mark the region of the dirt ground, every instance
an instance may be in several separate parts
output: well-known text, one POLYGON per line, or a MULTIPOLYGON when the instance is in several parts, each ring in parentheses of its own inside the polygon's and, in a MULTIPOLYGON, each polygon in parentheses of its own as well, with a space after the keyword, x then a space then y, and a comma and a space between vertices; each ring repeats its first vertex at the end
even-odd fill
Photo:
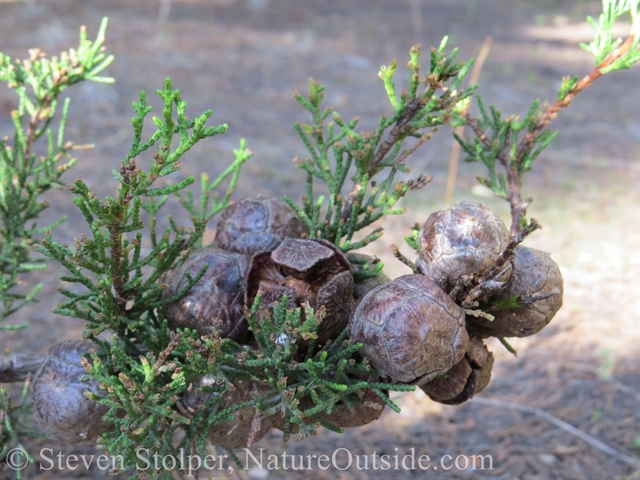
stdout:
MULTIPOLYGON (((234 196, 302 195, 305 176, 290 163, 295 155, 306 155, 291 123, 308 120, 291 93, 305 90, 308 76, 325 83, 328 101, 347 119, 359 114, 363 130, 372 127, 389 110, 378 74, 379 66, 398 59, 397 85, 407 85, 405 66, 411 44, 437 45, 446 34, 463 59, 476 56, 487 34, 494 40, 480 78, 480 95, 506 113, 523 115, 534 98, 555 99, 561 76, 588 73, 593 59, 577 45, 591 36, 584 17, 599 14, 599 1, 339 1, 229 0, 194 3, 168 0, 157 2, 30 1, 0 4, 0 52, 25 58, 28 48, 39 47, 51 56, 76 44, 79 25, 86 25, 92 37, 104 15, 110 18, 106 46, 117 58, 107 72, 118 80, 112 85, 86 83, 73 88, 67 138, 79 144, 94 143, 94 150, 80 152, 78 164, 65 178, 67 182, 81 176, 98 195, 115 194, 111 173, 129 149, 131 105, 142 88, 148 91, 150 103, 158 107, 154 93, 168 75, 182 92, 191 116, 213 107, 210 124, 229 123, 227 134, 204 142, 187 154, 180 178, 207 170, 211 177, 224 168, 243 137, 255 155, 247 165, 234 196)), ((640 69, 635 68, 598 80, 555 122, 561 133, 525 178, 524 194, 536 198, 529 212, 544 226, 524 243, 552 254, 565 276, 564 306, 549 327, 535 337, 513 340, 517 358, 492 341, 496 362, 491 385, 474 400, 454 408, 433 403, 421 392, 394 396, 403 411, 398 415, 387 409, 379 422, 339 435, 326 431, 302 442, 283 445, 275 430, 251 449, 255 454, 330 455, 343 447, 358 455, 429 455, 431 470, 391 470, 348 468, 234 472, 212 471, 211 478, 380 478, 611 479, 640 478, 640 388, 639 281, 640 69), (586 442, 580 434, 599 440, 615 451, 606 452, 586 442), (484 468, 476 455, 491 455, 494 469, 484 468), (445 472, 439 459, 458 464, 445 472)), ((443 206, 452 137, 445 128, 411 159, 412 175, 425 172, 435 177, 433 183, 403 201, 409 213, 385 220, 385 236, 367 250, 383 258, 392 277, 410 272, 391 257, 389 245, 400 242, 411 226, 443 206)), ((81 337, 82 323, 49 313, 61 297, 55 290, 63 270, 52 265, 48 270, 41 302, 21 311, 31 327, 24 331, 0 333, 0 346, 7 352, 45 351, 59 339, 81 337)), ((484 174, 481 165, 461 164, 454 199, 482 201, 508 220, 508 205, 476 185, 475 176, 484 174)), ((44 220, 67 214, 69 219, 53 238, 66 242, 88 230, 65 189, 48 195, 52 205, 44 220)), ((103 478, 108 473, 97 470, 40 470, 38 464, 25 470, 23 478, 103 478)), ((9 135, 15 99, 5 86, 0 87, 0 135, 9 135)), ((46 442, 34 442, 32 450, 47 447, 66 453, 91 453, 91 449, 61 449, 46 442)), ((185 218, 177 206, 169 211, 185 218)), ((630 27, 621 25, 620 36, 630 27)))

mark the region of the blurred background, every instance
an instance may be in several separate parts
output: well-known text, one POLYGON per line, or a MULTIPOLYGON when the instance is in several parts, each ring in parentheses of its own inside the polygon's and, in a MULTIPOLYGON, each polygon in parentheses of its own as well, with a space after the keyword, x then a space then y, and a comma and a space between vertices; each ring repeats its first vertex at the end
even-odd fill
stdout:
MULTIPOLYGON (((77 1, 0 2, 0 51, 16 58, 28 58, 27 48, 38 47, 50 56, 77 44, 78 27, 85 24, 92 39, 103 16, 109 16, 106 47, 116 58, 106 74, 116 77, 115 85, 84 83, 67 91, 72 100, 66 136, 76 144, 95 144, 95 149, 78 152, 78 163, 64 178, 68 183, 81 176, 99 196, 116 193, 111 173, 130 149, 132 104, 144 88, 157 111, 160 103, 154 93, 169 75, 187 103, 189 117, 213 108, 210 124, 229 123, 228 133, 202 142, 187 155, 178 179, 205 171, 212 177, 230 162, 241 137, 255 154, 246 165, 234 197, 283 195, 299 198, 304 189, 304 176, 290 161, 306 153, 291 124, 310 120, 291 94, 306 91, 309 76, 326 85, 326 99, 345 119, 360 115, 360 129, 370 129, 391 110, 377 74, 380 66, 398 60, 397 88, 407 87, 408 50, 420 42, 426 52, 449 34, 449 47, 459 46, 459 60, 476 57, 488 34, 493 41, 479 80, 484 103, 496 105, 505 115, 524 115, 535 98, 555 100, 562 76, 586 74, 593 66, 593 57, 578 46, 593 37, 585 16, 600 14, 601 2, 564 0, 526 1, 338 1, 233 0, 198 2, 170 0, 137 2, 77 1)), ((564 306, 547 328, 534 337, 511 341, 519 353, 517 359, 496 342, 489 344, 497 359, 491 385, 475 399, 457 408, 433 403, 421 391, 395 396, 403 412, 398 415, 387 409, 378 423, 340 435, 325 431, 302 442, 283 445, 277 430, 253 447, 272 454, 325 455, 342 446, 362 455, 408 453, 411 448, 436 460, 445 455, 492 455, 493 471, 472 463, 445 472, 429 470, 427 478, 640 478, 637 468, 618 454, 637 457, 640 452, 640 388, 639 279, 640 69, 635 68, 598 79, 553 125, 561 133, 525 177, 523 195, 535 197, 528 213, 544 226, 524 243, 551 253, 565 277, 564 306), (601 451, 543 415, 550 415, 609 445, 616 453, 601 451)), ((408 214, 384 220, 385 236, 365 251, 383 259, 392 278, 410 272, 391 255, 390 244, 400 244, 412 225, 445 205, 445 188, 452 144, 451 130, 444 128, 410 159, 411 175, 433 174, 434 182, 404 199, 408 214)), ((21 310, 30 329, 2 333, 0 347, 14 352, 45 351, 61 338, 81 338, 82 322, 49 313, 62 298, 55 289, 64 270, 53 265, 31 281, 46 280, 41 302, 21 310)), ((358 471, 355 467, 345 470, 235 472, 227 478, 425 478, 425 471, 358 471)), ((477 184, 475 177, 484 173, 482 165, 460 163, 454 201, 473 200, 487 204, 508 221, 508 204, 477 184)), ((88 230, 66 189, 47 194, 52 205, 43 221, 68 214, 69 220, 53 234, 57 242, 69 241, 88 230)), ((0 86, 0 136, 12 135, 10 112, 17 107, 16 97, 4 85, 0 86)), ((101 478, 107 472, 65 471, 64 478, 101 478)), ((60 472, 29 469, 24 478, 60 478, 60 472)), ((189 221, 176 202, 167 212, 189 221)), ((618 36, 627 36, 630 24, 619 24, 618 36)), ((64 453, 92 451, 79 448, 64 453)))

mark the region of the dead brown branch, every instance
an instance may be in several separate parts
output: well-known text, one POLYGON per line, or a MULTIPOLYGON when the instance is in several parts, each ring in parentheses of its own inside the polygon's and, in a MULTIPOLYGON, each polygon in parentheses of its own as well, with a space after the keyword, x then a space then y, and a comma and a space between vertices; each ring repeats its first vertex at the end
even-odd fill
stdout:
POLYGON ((616 450, 579 429, 538 408, 521 405, 516 403, 501 401, 477 396, 473 398, 472 402, 502 409, 507 409, 535 415, 544 419, 550 423, 579 438, 594 447, 636 468, 640 467, 640 459, 625 454, 616 450))
MULTIPOLYGON (((445 205, 448 206, 453 203, 453 197, 455 186, 460 150, 460 145, 454 138, 450 158, 449 172, 445 196, 445 205)), ((474 64, 468 84, 470 86, 474 84, 478 81, 481 71, 490 50, 493 36, 489 35, 485 39, 482 47, 474 64)), ((459 136, 463 135, 464 126, 457 126, 454 132, 459 136)))

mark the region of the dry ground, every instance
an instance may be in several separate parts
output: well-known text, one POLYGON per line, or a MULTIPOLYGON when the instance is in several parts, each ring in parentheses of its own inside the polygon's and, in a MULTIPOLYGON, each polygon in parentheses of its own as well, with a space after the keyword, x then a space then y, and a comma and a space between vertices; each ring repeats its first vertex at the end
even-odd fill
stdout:
MULTIPOLYGON (((154 105, 153 93, 169 75, 188 102, 190 116, 213 107, 212 123, 229 123, 229 132, 190 151, 181 175, 221 171, 243 136, 255 154, 238 186, 236 198, 247 195, 301 195, 304 176, 290 165, 292 157, 305 154, 290 124, 307 119, 290 94, 295 90, 304 91, 309 75, 327 85, 327 100, 346 118, 361 115, 363 129, 374 125, 378 116, 389 111, 377 73, 379 66, 395 58, 402 68, 411 44, 437 45, 445 33, 460 50, 460 58, 475 57, 486 35, 493 35, 493 47, 480 77, 482 96, 507 113, 524 114, 534 97, 554 99, 562 75, 588 73, 592 59, 576 45, 590 39, 584 17, 598 14, 599 2, 581 1, 323 1, 230 0, 217 2, 131 2, 49 1, 0 4, 0 52, 23 57, 35 45, 52 55, 75 44, 78 26, 85 24, 93 35, 103 15, 110 16, 107 45, 117 58, 108 73, 118 78, 113 86, 85 84, 75 88, 67 136, 77 143, 95 143, 96 149, 80 154, 78 164, 65 180, 81 176, 100 195, 114 193, 110 172, 129 149, 131 105, 140 89, 146 89, 154 105)), ((274 454, 323 455, 347 446, 355 455, 425 453, 436 463, 445 455, 492 455, 494 470, 481 470, 480 463, 459 469, 422 471, 338 470, 234 472, 228 478, 567 478, 573 479, 640 478, 638 468, 590 445, 582 439, 521 407, 530 407, 561 420, 625 455, 638 458, 640 443, 639 245, 640 69, 636 68, 597 81, 556 123, 561 133, 527 177, 524 193, 536 197, 530 212, 544 227, 525 243, 552 253, 565 278, 565 303, 553 323, 538 336, 512 341, 520 356, 513 357, 495 342, 491 346, 497 358, 491 385, 478 398, 456 408, 431 403, 421 392, 396 397, 403 410, 399 416, 388 410, 377 423, 340 436, 326 431, 301 443, 283 445, 275 431, 254 447, 274 454)), ((385 221, 386 236, 368 250, 384 259, 392 277, 409 272, 390 257, 389 244, 399 243, 411 225, 442 206, 451 144, 450 132, 443 130, 412 159, 412 174, 425 172, 435 176, 432 184, 404 201, 409 213, 385 221)), ((2 333, 0 344, 6 351, 45 351, 60 338, 81 337, 81 323, 49 313, 60 298, 55 289, 61 269, 51 266, 41 303, 21 311, 32 327, 22 332, 2 333)), ((507 219, 507 205, 474 185, 481 166, 463 164, 459 173, 455 201, 468 199, 485 202, 507 219)), ((65 190, 52 193, 48 219, 65 212, 70 218, 53 236, 63 242, 87 230, 65 190)), ((24 478, 100 478, 104 471, 40 471, 31 466, 24 478)), ((0 87, 0 134, 11 132, 9 112, 17 105, 5 86, 0 87)), ((398 82, 406 81, 399 67, 398 82)), ((213 478, 226 478, 216 470, 213 478)))

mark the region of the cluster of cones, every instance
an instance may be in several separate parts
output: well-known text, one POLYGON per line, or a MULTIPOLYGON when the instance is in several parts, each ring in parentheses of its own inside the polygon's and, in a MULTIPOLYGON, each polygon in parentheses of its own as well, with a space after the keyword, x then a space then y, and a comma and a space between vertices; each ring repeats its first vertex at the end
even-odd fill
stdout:
MULTIPOLYGON (((532 335, 547 325, 562 304, 562 278, 557 266, 546 253, 520 246, 505 254, 511 238, 503 222, 483 205, 466 202, 432 214, 419 231, 420 249, 414 273, 391 280, 384 275, 357 281, 363 258, 354 253, 346 256, 331 242, 309 238, 308 227, 282 198, 241 200, 222 212, 212 246, 192 252, 184 264, 164 277, 163 299, 168 301, 163 311, 171 329, 195 329, 202 335, 217 335, 259 349, 243 311, 261 293, 261 314, 268 312, 286 295, 289 309, 306 304, 325 313, 317 331, 316 348, 337 337, 347 326, 350 339, 363 344, 362 352, 381 376, 370 380, 419 385, 433 401, 456 405, 469 399, 488 385, 494 358, 482 341, 489 336, 503 337, 532 335), (186 295, 181 294, 197 279, 186 295)), ((80 362, 81 351, 88 351, 92 343, 84 342, 52 348, 49 359, 34 382, 34 402, 43 426, 63 443, 84 443, 107 430, 106 423, 95 421, 102 407, 79 394, 87 388, 97 394, 99 386, 79 381, 86 373, 80 362)), ((283 416, 263 417, 253 404, 234 412, 234 419, 212 427, 208 439, 224 448, 241 448, 261 439, 271 427, 295 431, 283 416)), ((363 390, 362 403, 351 408, 339 402, 331 412, 321 414, 329 424, 344 428, 357 427, 378 419, 385 404, 371 389, 363 390)), ((177 404, 186 415, 200 414, 211 395, 219 395, 206 389, 214 379, 209 374, 190 385, 177 404)), ((258 398, 269 385, 244 379, 218 403, 216 410, 258 398)), ((298 338, 297 352, 302 356, 309 345, 298 338)))
POLYGON ((482 341, 488 337, 522 337, 535 334, 547 325, 562 305, 563 283, 558 265, 546 253, 519 245, 514 247, 507 228, 496 214, 483 205, 471 202, 463 202, 431 215, 419 230, 419 254, 415 264, 416 273, 399 277, 387 285, 377 286, 363 297, 352 314, 349 326, 349 337, 363 343, 363 351, 381 375, 393 381, 418 385, 431 399, 446 404, 459 404, 470 399, 489 384, 494 358, 482 341))

